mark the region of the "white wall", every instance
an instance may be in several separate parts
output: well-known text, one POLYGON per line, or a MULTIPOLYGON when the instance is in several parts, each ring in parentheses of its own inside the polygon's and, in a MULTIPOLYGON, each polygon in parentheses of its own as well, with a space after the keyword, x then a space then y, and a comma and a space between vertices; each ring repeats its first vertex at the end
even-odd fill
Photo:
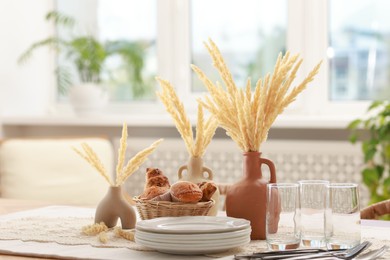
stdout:
POLYGON ((54 8, 53 0, 0 0, 0 115, 41 115, 46 113, 51 105, 54 96, 56 81, 53 73, 55 61, 54 53, 45 48, 38 50, 26 64, 20 66, 17 62, 19 56, 25 50, 34 42, 49 36, 55 30, 44 19, 46 13, 54 8))

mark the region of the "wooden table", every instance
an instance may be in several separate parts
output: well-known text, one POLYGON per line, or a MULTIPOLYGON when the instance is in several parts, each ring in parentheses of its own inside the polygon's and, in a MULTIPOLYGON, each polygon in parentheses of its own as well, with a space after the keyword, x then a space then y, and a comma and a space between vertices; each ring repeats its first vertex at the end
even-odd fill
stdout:
POLYGON ((0 198, 0 215, 2 215, 20 211, 25 210, 27 210, 51 205, 52 203, 37 201, 20 200, 12 199, 6 199, 0 198))

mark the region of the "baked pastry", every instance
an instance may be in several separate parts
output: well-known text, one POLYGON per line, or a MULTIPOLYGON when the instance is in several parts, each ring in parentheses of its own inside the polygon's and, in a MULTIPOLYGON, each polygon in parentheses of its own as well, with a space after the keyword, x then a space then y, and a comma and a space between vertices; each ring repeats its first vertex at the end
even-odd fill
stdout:
POLYGON ((209 201, 210 201, 213 195, 217 189, 217 186, 212 182, 203 182, 199 184, 198 185, 202 192, 202 197, 200 201, 204 202, 209 201))
POLYGON ((168 178, 162 173, 162 171, 156 168, 147 168, 146 177, 146 181, 144 191, 140 196, 141 199, 148 199, 148 200, 160 195, 163 194, 169 190, 170 186, 168 178))
POLYGON ((164 176, 163 172, 160 169, 156 168, 146 168, 146 180, 147 180, 153 177, 162 175, 164 176))
POLYGON ((170 190, 167 190, 166 192, 151 199, 151 201, 172 201, 170 190))
POLYGON ((164 187, 161 187, 153 186, 144 190, 144 191, 140 196, 141 199, 145 199, 149 200, 154 198, 165 193, 168 189, 164 187))
POLYGON ((189 203, 194 203, 198 202, 202 198, 203 194, 199 186, 191 182, 187 181, 180 181, 175 183, 171 186, 171 187, 170 191, 172 199, 172 201, 178 202, 189 203))

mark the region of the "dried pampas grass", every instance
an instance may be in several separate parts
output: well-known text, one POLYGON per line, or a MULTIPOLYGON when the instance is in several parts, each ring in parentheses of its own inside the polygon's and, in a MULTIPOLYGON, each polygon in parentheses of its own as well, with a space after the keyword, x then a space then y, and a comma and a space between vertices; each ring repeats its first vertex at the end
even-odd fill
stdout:
POLYGON ((214 117, 209 117, 205 122, 203 108, 202 104, 198 104, 197 122, 196 129, 196 137, 194 141, 192 127, 190 121, 185 111, 183 104, 178 97, 171 83, 160 78, 156 78, 162 88, 162 92, 158 92, 156 93, 164 105, 167 112, 171 115, 176 127, 184 142, 187 150, 190 155, 196 157, 202 157, 204 154, 207 147, 211 141, 218 125, 214 117))
POLYGON ((164 139, 159 139, 150 146, 141 151, 128 161, 128 162, 125 166, 125 157, 127 146, 127 126, 125 123, 123 124, 122 135, 120 141, 120 146, 118 150, 118 160, 116 168, 116 177, 115 182, 112 181, 107 172, 104 166, 101 162, 96 154, 88 144, 84 143, 82 145, 82 151, 75 148, 72 149, 83 158, 100 173, 108 183, 112 186, 119 186, 123 184, 129 176, 130 176, 146 161, 148 156, 155 151, 158 146, 164 139))
POLYGON ((108 231, 108 227, 103 223, 105 222, 99 222, 101 223, 97 223, 90 225, 89 225, 82 227, 82 233, 89 236, 92 236, 100 234, 100 233, 108 231))
POLYGON ((119 227, 116 227, 114 230, 115 234, 117 237, 121 237, 127 240, 135 242, 133 241, 135 241, 134 234, 135 236, 134 230, 124 230, 119 227))
POLYGON ((218 71, 224 83, 226 91, 218 82, 214 84, 205 74, 201 69, 194 65, 191 66, 209 92, 209 96, 206 96, 204 100, 199 100, 200 103, 215 116, 220 126, 226 130, 227 135, 231 137, 238 145, 242 151, 259 151, 261 145, 267 138, 268 132, 278 115, 282 113, 285 108, 295 100, 299 93, 301 93, 314 78, 321 66, 321 62, 317 64, 303 81, 299 84, 290 89, 303 60, 299 59, 299 55, 292 55, 288 52, 283 56, 279 54, 272 74, 267 74, 264 79, 258 79, 254 92, 252 94, 250 78, 248 80, 245 88, 241 89, 237 87, 229 70, 216 44, 210 39, 205 45, 213 61, 213 65, 218 71))

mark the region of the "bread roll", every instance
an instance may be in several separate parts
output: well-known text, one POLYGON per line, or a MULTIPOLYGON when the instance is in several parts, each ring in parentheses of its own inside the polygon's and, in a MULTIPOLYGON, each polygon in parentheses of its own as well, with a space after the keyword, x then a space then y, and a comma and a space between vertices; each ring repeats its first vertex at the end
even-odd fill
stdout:
POLYGON ((213 195, 217 189, 217 186, 212 182, 203 182, 199 184, 198 184, 202 192, 202 197, 200 201, 204 202, 209 201, 210 201, 213 195))
POLYGON ((170 186, 168 178, 162 173, 162 171, 156 168, 147 168, 146 176, 146 180, 144 192, 140 195, 141 200, 142 199, 148 199, 148 200, 165 193, 169 190, 170 186))
POLYGON ((195 203, 199 201, 202 198, 203 194, 199 186, 191 182, 185 181, 179 181, 172 185, 170 190, 171 192, 172 201, 182 202, 187 203, 195 203))
POLYGON ((170 187, 169 181, 168 179, 163 173, 160 169, 156 168, 147 168, 146 171, 146 176, 145 189, 153 186, 166 187, 170 187))
POLYGON ((146 178, 147 180, 153 177, 157 176, 164 175, 162 171, 160 169, 156 168, 146 168, 146 178))
POLYGON ((166 191, 166 192, 151 199, 151 201, 172 201, 171 194, 170 195, 170 190, 166 191))
POLYGON ((144 190, 144 191, 140 196, 141 199, 145 199, 149 200, 154 198, 165 193, 166 192, 170 189, 165 188, 167 187, 161 187, 153 186, 144 190))

